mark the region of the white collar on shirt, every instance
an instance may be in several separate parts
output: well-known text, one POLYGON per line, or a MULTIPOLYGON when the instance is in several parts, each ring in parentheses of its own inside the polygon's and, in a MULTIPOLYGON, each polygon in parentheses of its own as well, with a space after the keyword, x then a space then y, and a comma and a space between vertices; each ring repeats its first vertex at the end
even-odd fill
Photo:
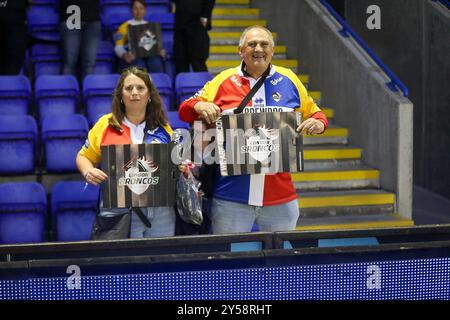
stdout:
POLYGON ((130 19, 129 21, 128 19, 128 24, 131 25, 139 25, 144 24, 149 22, 145 20, 140 20, 130 19))
POLYGON ((124 118, 123 123, 130 128, 130 132, 131 138, 133 144, 139 144, 143 143, 144 136, 145 132, 144 131, 146 124, 145 120, 141 124, 136 125, 131 122, 125 117, 124 118))

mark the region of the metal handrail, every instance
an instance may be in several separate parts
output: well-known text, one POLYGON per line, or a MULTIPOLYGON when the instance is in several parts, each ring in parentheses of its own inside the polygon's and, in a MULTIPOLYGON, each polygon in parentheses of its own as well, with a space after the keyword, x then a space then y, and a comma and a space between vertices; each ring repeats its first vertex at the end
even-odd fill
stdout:
POLYGON ((431 0, 434 2, 440 2, 444 5, 446 5, 450 10, 450 1, 448 0, 431 0))
POLYGON ((366 52, 378 65, 385 73, 389 77, 391 81, 386 84, 389 89, 394 92, 398 92, 397 87, 402 91, 404 96, 408 97, 409 93, 408 89, 388 67, 375 54, 367 45, 349 26, 343 19, 331 6, 326 0, 319 0, 323 6, 327 8, 327 9, 341 25, 343 29, 338 32, 344 37, 349 37, 350 34, 356 41, 366 52))

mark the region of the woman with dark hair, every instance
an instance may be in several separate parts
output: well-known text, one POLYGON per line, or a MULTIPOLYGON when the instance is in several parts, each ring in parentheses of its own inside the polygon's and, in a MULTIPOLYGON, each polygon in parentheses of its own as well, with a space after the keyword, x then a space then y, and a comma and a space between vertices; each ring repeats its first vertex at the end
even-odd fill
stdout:
MULTIPOLYGON (((101 161, 101 146, 110 145, 153 143, 167 143, 171 141, 172 130, 168 123, 159 94, 148 73, 136 67, 127 68, 122 74, 115 89, 112 104, 112 113, 102 116, 89 132, 85 145, 81 149, 76 158, 77 166, 87 183, 98 185, 105 181, 108 177, 102 170, 96 167, 101 161)), ((173 236, 175 231, 175 212, 173 207, 150 207, 141 209, 151 223, 152 227, 148 229, 134 211, 131 217, 131 227, 130 238, 136 238, 162 236, 173 236)), ((112 217, 126 214, 130 209, 102 209, 99 214, 104 217, 112 217)))

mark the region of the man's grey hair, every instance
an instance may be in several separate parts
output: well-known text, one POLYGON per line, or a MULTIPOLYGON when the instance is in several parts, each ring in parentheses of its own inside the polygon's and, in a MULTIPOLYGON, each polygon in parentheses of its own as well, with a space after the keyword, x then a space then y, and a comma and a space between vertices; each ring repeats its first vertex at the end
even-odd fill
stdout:
POLYGON ((248 32, 254 29, 259 29, 263 30, 268 34, 270 43, 273 48, 275 45, 274 39, 272 34, 270 30, 262 26, 258 25, 254 25, 246 28, 242 33, 240 37, 239 44, 239 48, 240 48, 244 45, 244 41, 246 36, 248 32))

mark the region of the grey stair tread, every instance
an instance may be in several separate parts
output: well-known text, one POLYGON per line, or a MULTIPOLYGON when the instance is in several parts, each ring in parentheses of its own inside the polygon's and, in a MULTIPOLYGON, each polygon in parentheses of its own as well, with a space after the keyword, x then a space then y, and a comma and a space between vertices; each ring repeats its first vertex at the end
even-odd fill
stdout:
POLYGON ((306 145, 304 146, 304 150, 313 150, 332 149, 339 149, 343 150, 350 149, 361 149, 360 147, 349 145, 336 144, 332 143, 334 144, 329 144, 311 145, 306 145))
POLYGON ((221 39, 211 39, 211 45, 234 45, 238 46, 239 42, 239 39, 228 38, 225 38, 221 39))
MULTIPOLYGON (((228 14, 213 14, 212 19, 219 20, 231 20, 235 19, 242 20, 257 20, 261 18, 257 15, 253 15, 247 14, 249 15, 228 14)), ((233 8, 236 9, 244 9, 242 8, 233 8)), ((233 9, 231 8, 226 8, 229 9, 233 9)))
POLYGON ((326 225, 334 225, 356 223, 381 222, 386 221, 404 221, 405 219, 396 214, 388 213, 379 213, 381 214, 363 215, 335 216, 318 217, 308 218, 300 218, 298 221, 297 226, 303 226, 326 225))
POLYGON ((300 191, 296 193, 301 197, 316 197, 323 196, 321 197, 330 196, 335 196, 362 195, 384 194, 392 194, 392 192, 390 192, 380 189, 365 189, 361 190, 357 189, 358 190, 349 190, 341 191, 343 190, 331 191, 320 191, 308 192, 304 192, 300 191))
MULTIPOLYGON (((208 58, 210 60, 235 60, 237 64, 239 64, 241 60, 241 58, 238 54, 238 49, 236 45, 236 53, 218 53, 210 54, 208 58)), ((287 60, 286 54, 274 54, 273 59, 280 60, 287 60)))
POLYGON ((327 160, 305 160, 304 163, 304 167, 305 171, 324 170, 334 170, 340 168, 350 168, 359 166, 362 162, 358 159, 331 159, 327 160))
POLYGON ((355 171, 374 170, 378 170, 374 168, 368 166, 363 163, 357 163, 359 164, 351 165, 345 165, 332 170, 328 169, 322 169, 310 170, 307 172, 320 172, 339 171, 343 171, 341 172, 350 171, 355 171))

